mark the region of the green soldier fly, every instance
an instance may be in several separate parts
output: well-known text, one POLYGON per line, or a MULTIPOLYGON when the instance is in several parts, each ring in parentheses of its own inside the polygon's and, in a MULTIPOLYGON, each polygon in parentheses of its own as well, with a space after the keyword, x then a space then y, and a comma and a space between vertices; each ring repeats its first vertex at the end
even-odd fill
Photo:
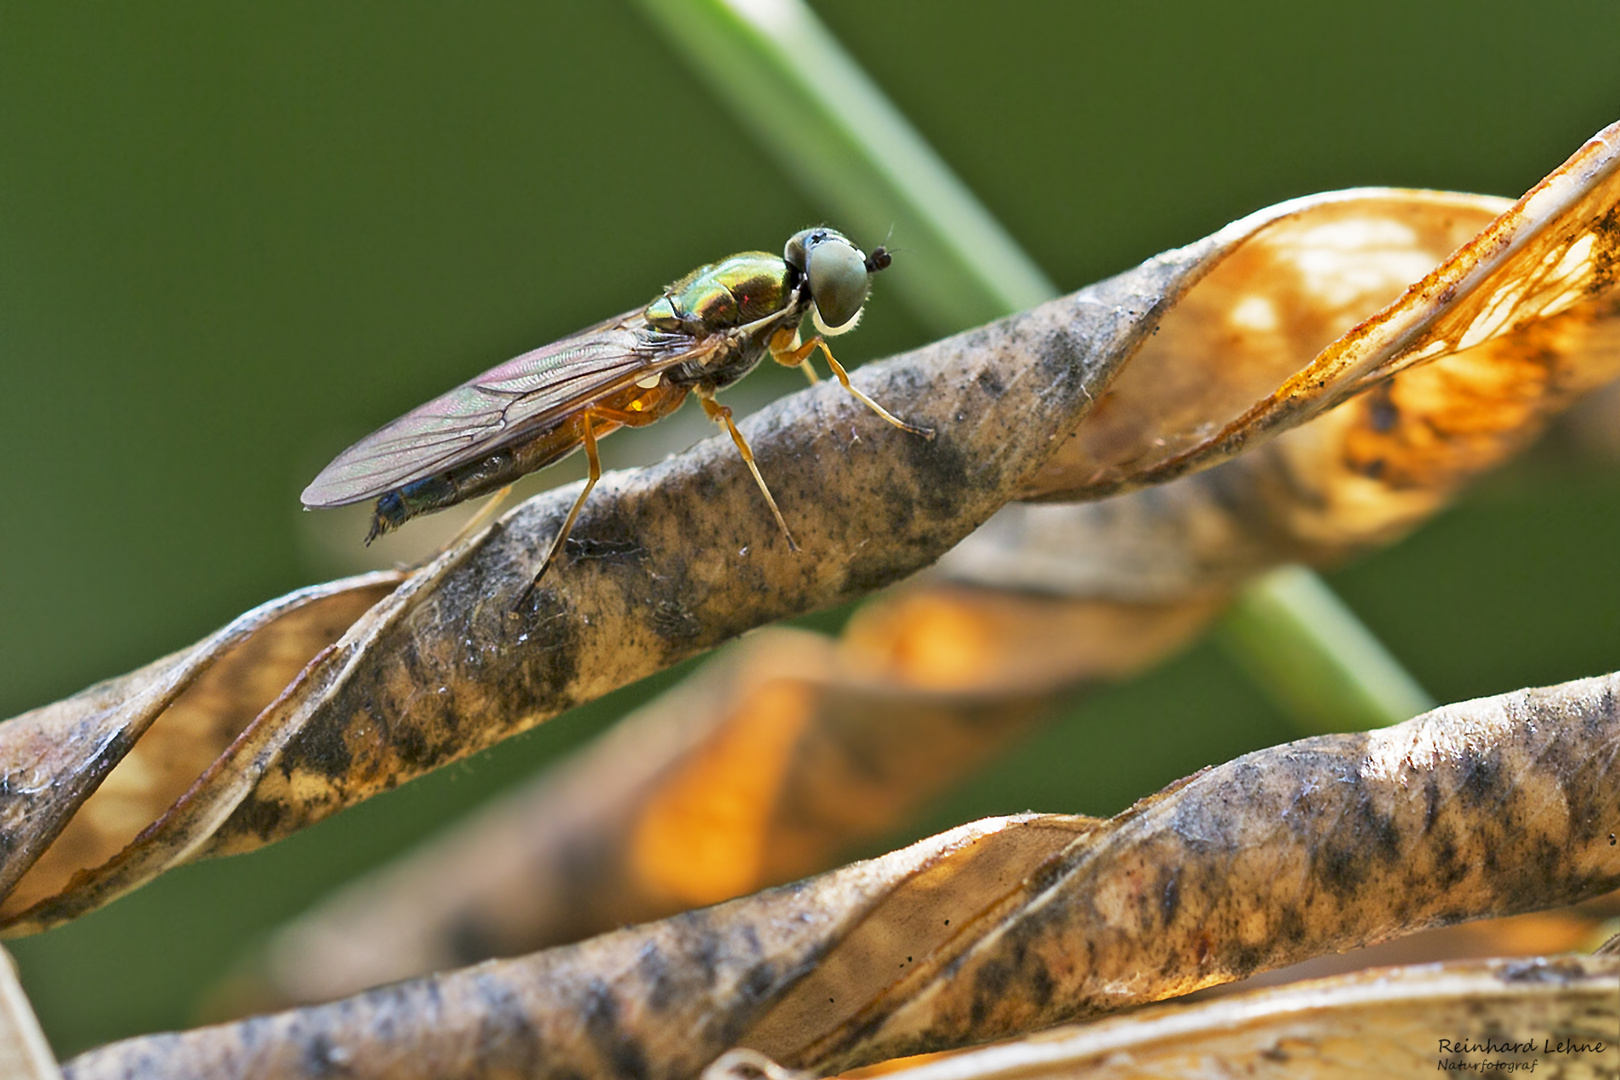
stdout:
POLYGON ((699 268, 670 285, 653 302, 511 359, 395 420, 345 450, 302 492, 302 503, 308 508, 328 508, 377 499, 367 543, 411 518, 495 491, 584 447, 590 468, 587 483, 548 547, 519 605, 556 559, 601 471, 596 441, 619 428, 645 426, 671 413, 694 391, 708 416, 727 429, 793 551, 798 547, 728 407, 715 401, 715 394, 752 371, 767 354, 783 365, 800 367, 815 381, 809 357, 819 347, 842 386, 891 425, 930 439, 934 432, 902 422, 852 385, 826 340, 855 328, 868 295, 871 275, 890 265, 891 255, 881 246, 868 256, 835 229, 803 229, 788 240, 781 258, 764 252, 745 252, 699 268), (799 329, 808 314, 819 333, 804 342, 799 329))

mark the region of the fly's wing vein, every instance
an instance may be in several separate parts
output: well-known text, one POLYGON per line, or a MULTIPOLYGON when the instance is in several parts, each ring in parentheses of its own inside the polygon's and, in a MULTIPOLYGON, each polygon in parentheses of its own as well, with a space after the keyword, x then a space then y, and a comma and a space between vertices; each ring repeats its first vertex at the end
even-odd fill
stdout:
POLYGON ((330 463, 301 494, 308 507, 331 507, 360 501, 468 462, 651 374, 668 368, 705 351, 707 347, 686 336, 650 332, 632 325, 639 310, 513 358, 415 409, 356 443, 330 463))

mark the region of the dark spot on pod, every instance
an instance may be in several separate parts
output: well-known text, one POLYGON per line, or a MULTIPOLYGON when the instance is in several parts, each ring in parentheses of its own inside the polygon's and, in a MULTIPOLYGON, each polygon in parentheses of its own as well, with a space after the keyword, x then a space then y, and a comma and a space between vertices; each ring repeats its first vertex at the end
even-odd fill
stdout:
POLYGON ((284 831, 282 823, 287 814, 287 807, 280 802, 262 799, 251 793, 231 814, 231 820, 243 829, 257 836, 262 840, 268 840, 284 831))
POLYGON ((905 464, 915 477, 916 502, 934 520, 950 521, 957 516, 967 490, 993 486, 994 479, 986 476, 974 466, 983 464, 972 460, 950 439, 941 437, 929 440, 910 435, 900 444, 905 457, 905 464))
POLYGON ((708 989, 715 988, 718 978, 718 968, 722 951, 721 940, 711 931, 705 930, 699 935, 696 945, 686 955, 687 963, 696 969, 702 985, 708 989))
MULTIPOLYGON (((533 590, 515 619, 507 618, 507 609, 519 591, 527 585, 527 578, 507 578, 499 589, 489 591, 500 598, 488 606, 490 620, 499 619, 499 624, 470 626, 469 631, 494 644, 490 656, 519 657, 519 663, 489 663, 478 673, 485 691, 497 701, 530 703, 534 709, 565 709, 574 703, 569 692, 578 676, 583 639, 582 628, 554 589, 546 587, 554 573, 567 570, 567 566, 553 566, 541 586, 533 590)), ((521 560, 512 565, 529 565, 521 560)))
POLYGON ((1500 794, 1500 769, 1498 763, 1488 757, 1477 756, 1474 752, 1464 750, 1461 763, 1463 780, 1459 788, 1459 794, 1471 808, 1478 808, 1485 804, 1497 802, 1500 794))
POLYGON ((586 1033, 601 1059, 608 1065, 611 1076, 635 1080, 647 1080, 650 1075, 648 1060, 639 1040, 621 1027, 619 1002, 610 988, 599 980, 593 979, 582 1004, 586 1033))
POLYGON ((1039 365, 1043 373, 1054 381, 1059 378, 1071 377, 1083 374, 1085 363, 1090 354, 1086 340, 1067 327, 1060 327, 1047 334, 1038 346, 1039 365))
POLYGON ((1379 812, 1371 798, 1363 797, 1358 802, 1356 808, 1356 832, 1359 840, 1371 842, 1367 844, 1368 850, 1391 864, 1401 861, 1403 854, 1402 836, 1399 828, 1389 816, 1379 812))
POLYGON ((1554 884, 1562 879, 1569 856, 1568 850, 1563 844, 1547 838, 1540 838, 1526 857, 1521 860, 1518 869, 1526 873, 1526 884, 1532 887, 1540 887, 1552 891, 1558 887, 1554 884))
POLYGON ((1032 1000, 1037 1007, 1043 1009, 1049 1005, 1053 998, 1057 986, 1045 964, 1038 962, 1027 964, 1027 983, 1032 1000))
POLYGON ((1265 958, 1265 949, 1260 945, 1240 945, 1232 947, 1227 953, 1227 966, 1232 973, 1240 978, 1248 976, 1258 969, 1265 958))
POLYGON ((401 762, 413 770, 425 770, 437 764, 440 757, 424 730, 416 723, 407 723, 389 728, 389 740, 401 762))
POLYGON ((1050 858, 1036 867, 1029 879, 1029 893, 1033 895, 1046 891, 1058 883, 1068 871, 1069 863, 1060 856, 1050 858))
POLYGON ((887 513, 887 525, 891 535, 903 535, 909 532, 915 517, 915 507, 911 499, 898 492, 892 497, 884 500, 884 508, 887 513))
POLYGON ((637 962, 637 974, 648 986, 645 999, 649 1008, 656 1012, 664 1012, 679 999, 679 984, 671 970, 669 962, 655 942, 648 942, 640 951, 637 962))
POLYGON ((1280 941, 1290 943, 1298 943, 1306 941, 1311 935, 1310 927, 1304 915, 1296 904, 1286 904, 1276 914, 1276 927, 1273 936, 1280 941))
POLYGON ((1167 875, 1160 890, 1160 915, 1161 925, 1167 926, 1172 923, 1179 909, 1180 899, 1179 890, 1181 871, 1178 867, 1167 875))
POLYGON ((1443 800, 1437 780, 1432 772, 1425 776, 1423 786, 1425 805, 1423 827, 1423 832, 1427 834, 1432 831, 1439 818, 1439 810, 1443 800))
POLYGON ((319 1078, 350 1076, 348 1065, 352 1056, 348 1050, 336 1044, 325 1034, 317 1033, 310 1037, 303 1049, 303 1068, 306 1076, 319 1078))
MULTIPOLYGON (((291 739, 281 756, 281 766, 288 775, 299 770, 312 772, 334 780, 342 780, 348 776, 352 762, 352 756, 345 739, 347 725, 328 722, 307 725, 291 739)), ((374 717, 368 717, 364 722, 375 723, 374 717)))
POLYGON ((1345 844, 1323 844, 1317 848, 1313 864, 1318 878, 1340 898, 1353 897, 1367 876, 1367 869, 1358 852, 1345 844))
POLYGON ((1014 970, 1005 960, 993 959, 980 966, 974 975, 973 997, 970 1013, 970 1023, 973 1028, 979 1028, 988 1016, 991 1008, 1006 996, 1013 983, 1014 970))
POLYGON ((1395 427, 1399 419, 1399 410, 1392 399, 1392 392, 1390 384, 1381 384, 1370 391, 1367 398, 1368 420, 1373 430, 1380 433, 1386 433, 1395 427))
POLYGON ((776 970, 773 964, 761 963, 750 969, 739 986, 739 996, 746 1001, 763 1001, 775 988, 776 970))
POLYGON ((1465 860, 1460 858, 1453 831, 1449 826, 1435 833, 1431 839, 1430 850, 1434 865, 1432 870, 1436 883, 1443 887, 1454 886, 1465 878, 1471 868, 1470 864, 1465 860))
POLYGON ((544 1059, 543 1041, 516 990, 502 978, 483 975, 476 980, 474 988, 478 998, 480 1018, 473 1051, 479 1076, 538 1076, 544 1059))

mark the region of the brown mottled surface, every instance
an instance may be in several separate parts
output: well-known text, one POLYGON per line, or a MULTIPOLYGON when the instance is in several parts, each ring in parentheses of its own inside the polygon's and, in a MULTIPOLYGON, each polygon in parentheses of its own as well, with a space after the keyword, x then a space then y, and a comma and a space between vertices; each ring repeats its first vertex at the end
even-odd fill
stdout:
POLYGON ((385 987, 343 1001, 180 1034, 155 1036, 95 1050, 68 1063, 66 1075, 74 1080, 147 1077, 181 1080, 344 1078, 348 1080, 492 1080, 509 1077, 620 1077, 642 1080, 695 1076, 822 958, 829 944, 857 929, 862 919, 898 882, 982 844, 1002 823, 965 827, 882 858, 716 908, 691 913, 514 961, 494 961, 460 971, 385 987))
POLYGON ((1341 950, 1430 926, 1575 902, 1620 886, 1620 713, 1616 697, 1620 676, 1613 675, 1447 706, 1396 727, 1365 734, 1319 737, 1260 751, 1197 775, 1127 811, 1093 841, 1079 843, 1027 885, 1019 910, 942 969, 916 978, 873 1005, 860 1023, 800 1047, 760 1047, 781 1061, 834 1068, 1008 1035, 1233 979, 1330 950, 1341 950))
POLYGON ((1117 674, 1158 657, 1201 627, 1216 606, 1119 607, 948 586, 899 592, 864 609, 838 644, 811 632, 775 628, 751 636, 533 784, 442 834, 421 849, 351 886, 277 935, 251 1000, 282 1005, 326 1000, 386 982, 499 956, 511 956, 734 897, 825 870, 856 841, 880 834, 1028 730, 1054 688, 1117 674))
POLYGON ((61 701, 13 718, 0 727, 0 887, 7 919, 61 888, 74 871, 110 859, 165 810, 317 654, 336 640, 358 615, 392 589, 399 575, 383 572, 302 589, 247 612, 199 644, 61 701))
POLYGON ((825 1071, 922 1051, 966 1045, 1155 1000, 1315 955, 1434 925, 1573 902, 1620 886, 1620 675, 1453 705, 1379 733, 1309 739, 1243 757, 1185 780, 1109 821, 1038 815, 983 822, 809 881, 570 946, 367 992, 355 998, 212 1028, 115 1043, 67 1063, 72 1080, 143 1076, 215 1078, 585 1076, 689 1078, 731 1044, 751 1045, 785 1064, 825 1071))

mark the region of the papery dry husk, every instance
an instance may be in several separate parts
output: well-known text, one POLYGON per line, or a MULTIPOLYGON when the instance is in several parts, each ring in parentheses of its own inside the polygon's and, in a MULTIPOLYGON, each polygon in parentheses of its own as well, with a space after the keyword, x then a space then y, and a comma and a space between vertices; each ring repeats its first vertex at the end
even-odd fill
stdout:
MULTIPOLYGON (((1209 1077, 1214 1061, 1224 1076, 1348 1079, 1374 1076, 1412 1076, 1433 1071, 1520 1071, 1574 1078, 1613 1075, 1620 1052, 1614 1033, 1620 1024, 1620 959, 1572 956, 1464 962, 1367 971, 1226 998, 1211 1004, 1153 1008, 1089 1025, 1057 1029, 1017 1041, 926 1061, 897 1062, 880 1074, 902 1080, 1034 1080, 1081 1077, 1091 1080, 1161 1080, 1209 1077)), ((730 1051, 704 1072, 704 1080, 736 1080, 763 1075, 783 1080, 815 1075, 782 1068, 754 1050, 730 1051)))
POLYGON ((210 1028, 117 1042, 67 1063, 72 1080, 139 1075, 226 1080, 236 1077, 467 1078, 576 1075, 674 1078, 694 1076, 725 1050, 740 1043, 790 1067, 824 1071, 996 1039, 1187 992, 1301 959, 1430 926, 1578 901, 1620 886, 1620 675, 1453 705, 1377 733, 1317 737, 1251 754, 1186 779, 1109 820, 1034 814, 979 822, 819 878, 561 948, 380 988, 342 1001, 210 1028))

